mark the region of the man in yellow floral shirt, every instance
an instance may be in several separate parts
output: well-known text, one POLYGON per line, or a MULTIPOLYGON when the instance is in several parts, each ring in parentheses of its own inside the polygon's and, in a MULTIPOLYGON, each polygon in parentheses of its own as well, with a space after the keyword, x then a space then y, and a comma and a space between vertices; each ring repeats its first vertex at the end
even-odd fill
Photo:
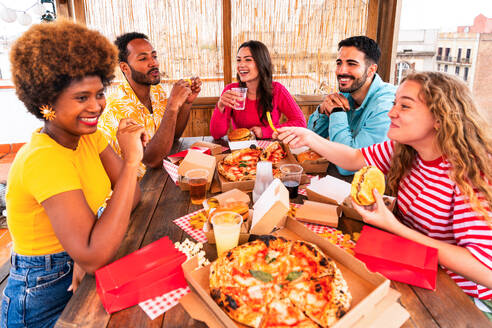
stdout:
POLYGON ((145 149, 139 172, 139 178, 144 175, 146 166, 151 167, 162 167, 162 161, 169 153, 175 140, 181 136, 187 124, 192 103, 198 95, 201 89, 201 81, 197 76, 189 81, 181 80, 175 83, 168 99, 160 83, 159 65, 156 51, 150 43, 147 36, 141 33, 132 32, 120 36, 116 39, 115 43, 119 50, 119 65, 127 81, 118 86, 117 91, 108 97, 106 108, 99 120, 99 127, 104 133, 109 142, 119 155, 121 154, 116 135, 119 122, 122 118, 131 118, 143 126, 151 138, 145 149))

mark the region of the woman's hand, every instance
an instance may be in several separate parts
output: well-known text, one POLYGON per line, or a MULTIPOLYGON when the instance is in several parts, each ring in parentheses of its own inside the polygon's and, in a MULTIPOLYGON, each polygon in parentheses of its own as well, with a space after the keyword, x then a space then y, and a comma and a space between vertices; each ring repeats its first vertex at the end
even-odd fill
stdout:
POLYGON ((373 189, 373 194, 376 200, 376 202, 372 205, 367 206, 363 206, 359 205, 352 199, 352 203, 354 207, 359 213, 362 217, 364 222, 373 225, 391 232, 397 234, 397 231, 402 224, 399 222, 393 214, 385 205, 382 197, 376 189, 373 189))
POLYGON ((194 102, 201 90, 202 81, 201 80, 199 77, 194 77, 192 78, 191 79, 191 84, 190 89, 191 87, 191 93, 187 98, 185 102, 185 103, 190 104, 194 102))
POLYGON ((261 127, 257 126, 255 126, 250 129, 254 134, 255 134, 256 138, 260 139, 263 138, 262 131, 261 127))
POLYGON ((219 99, 217 106, 218 107, 220 112, 224 114, 225 107, 235 108, 237 105, 236 99, 239 99, 240 94, 231 90, 227 90, 229 91, 224 92, 219 99))
POLYGON ((72 283, 69 287, 67 291, 71 291, 75 292, 86 273, 79 265, 74 262, 74 267, 73 272, 72 283))
POLYGON ((143 157, 143 152, 144 148, 150 139, 147 133, 145 132, 144 127, 138 124, 132 119, 122 119, 119 124, 117 135, 118 142, 120 147, 123 160, 128 164, 136 164, 140 163, 143 157))
POLYGON ((287 144, 293 148, 298 148, 303 146, 307 146, 311 148, 312 143, 316 135, 314 132, 308 129, 300 127, 283 127, 278 129, 278 133, 276 132, 273 133, 272 138, 280 140, 287 144))

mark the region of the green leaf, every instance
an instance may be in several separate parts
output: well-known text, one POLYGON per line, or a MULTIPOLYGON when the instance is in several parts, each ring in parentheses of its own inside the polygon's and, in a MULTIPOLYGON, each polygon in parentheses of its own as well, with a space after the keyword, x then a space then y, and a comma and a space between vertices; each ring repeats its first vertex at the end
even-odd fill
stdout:
POLYGON ((276 257, 272 256, 269 254, 268 253, 265 257, 265 261, 268 265, 269 264, 275 261, 276 259, 276 257))
POLYGON ((269 273, 259 270, 249 270, 250 274, 255 278, 263 282, 267 283, 272 281, 273 279, 272 275, 269 273))
POLYGON ((242 163, 237 166, 241 167, 247 167, 247 165, 243 163, 242 163))
POLYGON ((293 271, 291 272, 287 275, 286 280, 291 281, 292 281, 298 278, 302 275, 303 271, 293 271))

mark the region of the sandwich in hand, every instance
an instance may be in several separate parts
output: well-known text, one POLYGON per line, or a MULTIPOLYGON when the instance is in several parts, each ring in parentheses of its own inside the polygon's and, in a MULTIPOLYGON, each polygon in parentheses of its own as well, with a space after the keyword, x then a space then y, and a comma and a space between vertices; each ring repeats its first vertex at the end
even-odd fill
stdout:
POLYGON ((355 173, 354 178, 351 185, 351 194, 352 198, 357 204, 362 205, 372 205, 375 201, 373 194, 373 189, 377 189, 377 191, 383 196, 385 189, 385 178, 383 173, 377 168, 373 166, 366 166, 361 169, 355 173))

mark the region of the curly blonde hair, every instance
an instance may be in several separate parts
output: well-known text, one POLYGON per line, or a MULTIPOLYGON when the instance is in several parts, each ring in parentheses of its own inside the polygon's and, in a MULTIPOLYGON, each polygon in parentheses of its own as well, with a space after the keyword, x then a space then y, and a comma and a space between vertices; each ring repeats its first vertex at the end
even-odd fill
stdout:
POLYGON ((117 64, 117 48, 99 32, 91 30, 82 25, 71 22, 67 20, 60 19, 54 22, 35 24, 16 40, 12 46, 10 56, 13 80, 17 95, 29 111, 40 119, 44 119, 39 109, 43 105, 53 104, 59 95, 72 81, 81 79, 87 76, 99 76, 104 85, 108 85, 114 76, 114 71, 117 64))
MULTIPOLYGON (((492 224, 488 211, 492 202, 492 168, 491 164, 492 154, 492 142, 486 131, 490 131, 488 124, 480 115, 473 100, 469 89, 464 83, 455 77, 444 73, 436 72, 415 72, 408 75, 403 79, 402 83, 407 80, 418 82, 421 86, 420 96, 427 106, 440 126, 437 132, 437 142, 444 157, 451 165, 450 177, 455 183, 475 211, 482 214, 488 223, 492 224), (476 191, 482 192, 488 204, 488 208, 484 208, 477 196, 476 191)), ((396 143, 391 166, 388 175, 388 189, 391 194, 396 195, 399 182, 410 170, 417 154, 413 148, 407 145, 396 143)))

